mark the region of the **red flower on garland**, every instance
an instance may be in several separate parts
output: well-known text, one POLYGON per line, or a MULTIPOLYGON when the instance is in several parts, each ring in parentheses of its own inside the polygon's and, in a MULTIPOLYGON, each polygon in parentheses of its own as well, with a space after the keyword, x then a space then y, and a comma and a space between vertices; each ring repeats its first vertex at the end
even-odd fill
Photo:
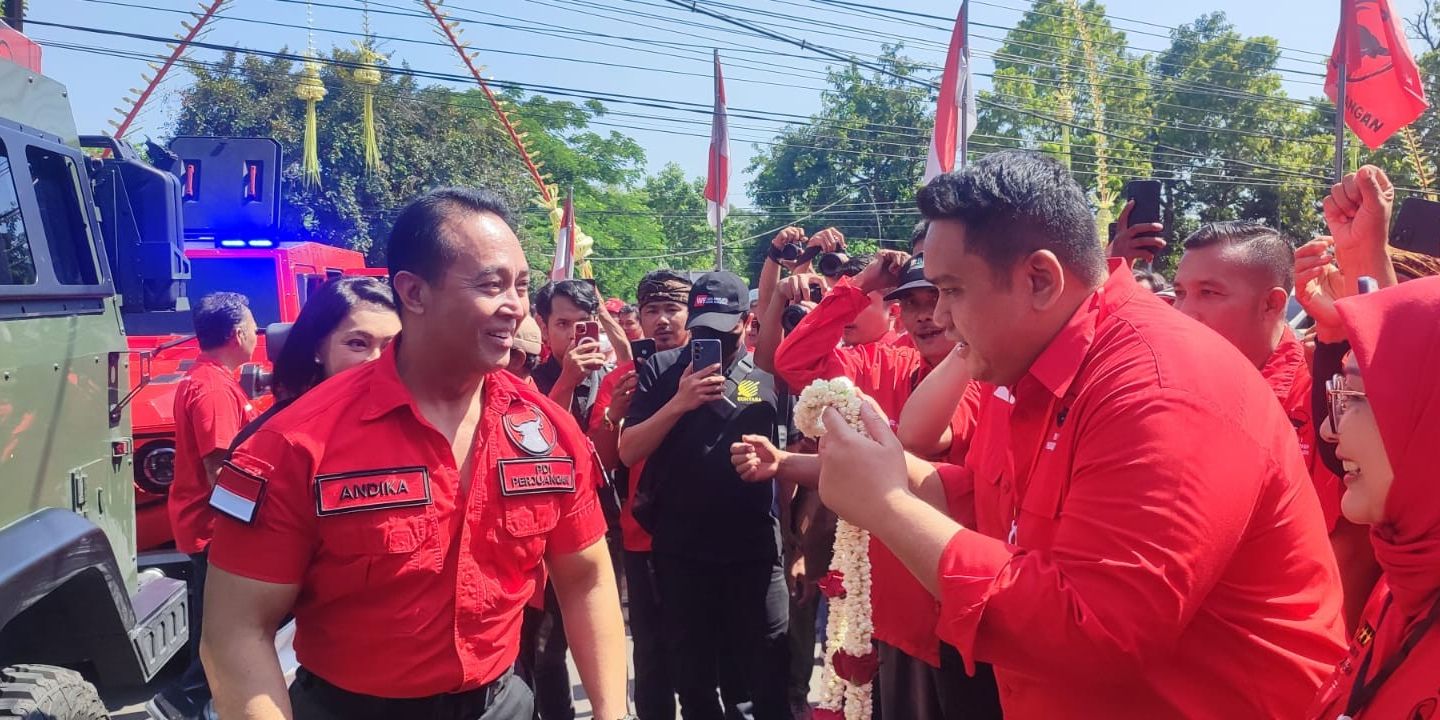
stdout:
POLYGON ((843 651, 837 651, 832 657, 832 662, 836 675, 855 685, 861 685, 871 682, 876 676, 878 672, 879 661, 877 652, 873 649, 862 656, 855 656, 843 651))
POLYGON ((817 585, 827 598, 835 599, 845 597, 846 593, 843 582, 844 578, 843 574, 835 570, 831 570, 823 577, 818 581, 817 585))
POLYGON ((839 710, 824 708, 814 708, 811 716, 812 720, 844 720, 844 715, 843 711, 839 710))

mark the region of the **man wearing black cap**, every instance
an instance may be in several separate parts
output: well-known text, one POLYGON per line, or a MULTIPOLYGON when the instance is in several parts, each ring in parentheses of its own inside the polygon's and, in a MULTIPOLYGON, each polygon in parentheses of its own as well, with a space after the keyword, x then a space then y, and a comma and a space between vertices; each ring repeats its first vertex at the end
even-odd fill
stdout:
POLYGON ((720 720, 737 712, 757 720, 787 720, 788 598, 781 567, 773 485, 743 483, 730 460, 730 446, 746 434, 772 436, 790 419, 778 417, 774 378, 755 367, 741 340, 748 309, 748 290, 742 279, 726 271, 701 275, 688 295, 690 345, 659 353, 638 368, 637 390, 629 408, 619 444, 620 459, 631 468, 644 461, 633 513, 651 534, 665 639, 673 665, 672 675, 685 720, 720 720), (697 340, 719 340, 723 362, 700 368, 692 367, 691 348, 697 340), (717 684, 724 689, 723 705, 717 697, 717 684))

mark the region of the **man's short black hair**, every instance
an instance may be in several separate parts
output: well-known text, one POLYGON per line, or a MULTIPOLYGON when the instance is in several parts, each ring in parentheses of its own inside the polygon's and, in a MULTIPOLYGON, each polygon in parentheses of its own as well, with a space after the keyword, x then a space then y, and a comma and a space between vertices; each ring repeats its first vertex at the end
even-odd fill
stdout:
POLYGON ((912 232, 910 239, 910 245, 912 252, 916 246, 920 244, 925 238, 928 231, 929 223, 928 219, 917 222, 912 232))
POLYGON ((1021 258, 1041 249, 1053 252, 1066 269, 1091 286, 1099 286, 1106 271, 1105 255, 1098 240, 1095 217, 1080 186, 1062 163, 1036 152, 1010 150, 989 154, 964 169, 935 177, 918 195, 918 206, 927 220, 955 220, 966 226, 966 251, 984 258, 999 278, 1008 277, 1007 271, 1021 258))
POLYGON ((198 343, 202 350, 210 350, 224 346, 243 321, 248 310, 248 299, 242 294, 231 292, 215 292, 202 297, 192 309, 192 320, 198 343))
POLYGON ((1158 293, 1168 289, 1168 284, 1163 275, 1152 271, 1137 268, 1132 270, 1133 276, 1137 284, 1149 291, 1153 293, 1158 293))
POLYGON ((577 307, 591 315, 597 314, 600 307, 600 298, 592 286, 582 280, 561 280, 547 284, 535 293, 532 299, 534 307, 542 322, 548 322, 553 306, 553 302, 556 297, 564 297, 577 307))
POLYGON ((389 235, 386 256, 391 281, 400 271, 408 271, 432 283, 437 282, 443 273, 443 269, 455 260, 455 249, 446 236, 446 223, 459 216, 470 214, 489 213, 497 216, 508 225, 513 225, 508 206, 500 196, 489 190, 481 188, 446 187, 429 191, 413 200, 399 213, 389 235))
POLYGON ((1250 221, 1224 221, 1204 225, 1184 241, 1186 251, 1218 246, 1236 251, 1236 257, 1249 268, 1259 273, 1269 287, 1279 287, 1291 292, 1294 284, 1294 243, 1284 234, 1261 223, 1250 221))

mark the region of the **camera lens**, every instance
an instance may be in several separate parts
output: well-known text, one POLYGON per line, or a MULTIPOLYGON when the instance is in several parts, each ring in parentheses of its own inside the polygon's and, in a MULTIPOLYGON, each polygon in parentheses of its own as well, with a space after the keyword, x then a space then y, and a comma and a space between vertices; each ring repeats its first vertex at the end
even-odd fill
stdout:
POLYGON ((848 256, 842 253, 826 253, 819 256, 817 263, 817 269, 824 276, 833 278, 840 276, 849 260, 848 256))
POLYGON ((803 253, 803 247, 795 243, 788 243, 781 248, 780 253, 783 260, 791 262, 798 260, 803 253))
POLYGON ((781 320, 782 328, 788 333, 793 331, 798 325, 808 314, 809 310, 805 307, 801 305, 790 305, 784 309, 781 320))

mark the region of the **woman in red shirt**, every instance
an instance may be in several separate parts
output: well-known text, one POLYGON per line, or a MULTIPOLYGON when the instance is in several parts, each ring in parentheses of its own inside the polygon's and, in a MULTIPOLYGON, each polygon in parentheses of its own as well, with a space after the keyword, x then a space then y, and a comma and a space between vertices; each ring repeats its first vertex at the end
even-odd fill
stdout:
POLYGON ((1371 597, 1349 650, 1317 697, 1309 716, 1318 720, 1404 718, 1430 718, 1440 706, 1440 572, 1440 496, 1435 493, 1434 455, 1440 444, 1440 383, 1433 374, 1440 360, 1440 336, 1435 323, 1440 314, 1440 278, 1430 278, 1335 303, 1352 348, 1342 373, 1328 384, 1331 422, 1323 431, 1338 441, 1337 453, 1345 469, 1342 511, 1351 522, 1371 525, 1371 538, 1383 575, 1371 597))

